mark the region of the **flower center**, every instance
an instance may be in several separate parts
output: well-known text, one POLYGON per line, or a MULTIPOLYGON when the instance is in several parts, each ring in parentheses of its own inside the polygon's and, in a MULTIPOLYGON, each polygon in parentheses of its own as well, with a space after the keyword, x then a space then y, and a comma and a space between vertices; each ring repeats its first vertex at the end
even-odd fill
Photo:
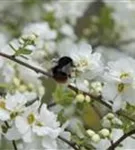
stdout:
POLYGON ((83 58, 78 62, 77 62, 76 66, 78 71, 82 71, 81 72, 89 65, 87 59, 83 58))
POLYGON ((125 87, 126 86, 122 83, 121 83, 119 84, 118 85, 118 92, 120 92, 120 93, 124 91, 125 87))
POLYGON ((85 59, 81 59, 80 62, 80 66, 84 67, 87 66, 88 66, 88 61, 85 59))
POLYGON ((32 113, 28 115, 27 120, 29 124, 33 124, 34 120, 35 122, 35 117, 33 113, 32 113))
POLYGON ((10 118, 13 119, 18 115, 18 112, 13 112, 10 114, 10 118))
POLYGON ((126 78, 130 76, 129 73, 123 73, 120 75, 120 79, 126 78))
POLYGON ((5 109, 5 102, 4 101, 0 101, 0 108, 5 109))
POLYGON ((36 125, 40 127, 44 125, 40 122, 38 121, 37 120, 36 125))

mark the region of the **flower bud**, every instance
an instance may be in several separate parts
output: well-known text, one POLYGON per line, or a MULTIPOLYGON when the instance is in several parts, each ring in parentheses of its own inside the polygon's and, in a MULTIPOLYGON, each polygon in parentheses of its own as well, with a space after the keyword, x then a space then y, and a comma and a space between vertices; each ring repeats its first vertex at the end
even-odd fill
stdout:
POLYGON ((20 85, 20 81, 16 76, 15 78, 14 76, 13 81, 16 86, 19 86, 20 85))
POLYGON ((45 93, 45 90, 43 86, 40 86, 39 89, 39 94, 42 95, 45 93))
POLYGON ((110 119, 109 121, 106 117, 104 120, 103 118, 102 125, 103 127, 110 128, 111 126, 111 124, 110 119))
POLYGON ((87 95, 85 97, 85 101, 89 103, 91 101, 91 97, 87 95))
POLYGON ((122 121, 121 120, 117 118, 113 118, 112 121, 112 123, 118 125, 122 125, 122 121))
POLYGON ((31 83, 30 83, 27 85, 29 90, 30 90, 34 89, 34 85, 31 83))
POLYGON ((89 129, 86 131, 89 136, 91 137, 96 134, 95 133, 93 130, 89 129))
POLYGON ((113 119, 115 117, 114 114, 110 113, 108 113, 107 116, 108 119, 113 119))
POLYGON ((80 103, 84 101, 85 99, 84 95, 82 94, 78 94, 76 97, 77 102, 81 102, 80 103))
POLYGON ((27 89, 28 88, 24 85, 20 85, 22 86, 19 86, 19 91, 21 92, 25 92, 27 89))
POLYGON ((103 129, 99 132, 104 138, 109 136, 110 134, 109 130, 105 128, 103 129))
POLYGON ((100 136, 98 134, 94 134, 91 139, 93 142, 98 143, 100 140, 100 136))
POLYGON ((88 80, 84 80, 84 84, 87 86, 89 86, 89 84, 88 80))

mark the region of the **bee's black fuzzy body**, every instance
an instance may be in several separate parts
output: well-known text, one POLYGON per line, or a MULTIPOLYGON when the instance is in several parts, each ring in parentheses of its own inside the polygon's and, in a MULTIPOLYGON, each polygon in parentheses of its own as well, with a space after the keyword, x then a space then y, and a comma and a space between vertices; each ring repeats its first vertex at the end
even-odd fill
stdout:
POLYGON ((58 61, 57 64, 57 65, 52 68, 52 75, 55 80, 60 83, 65 83, 68 79, 69 78, 71 77, 71 72, 72 68, 74 65, 73 66, 73 61, 70 57, 66 56, 61 57, 58 61))

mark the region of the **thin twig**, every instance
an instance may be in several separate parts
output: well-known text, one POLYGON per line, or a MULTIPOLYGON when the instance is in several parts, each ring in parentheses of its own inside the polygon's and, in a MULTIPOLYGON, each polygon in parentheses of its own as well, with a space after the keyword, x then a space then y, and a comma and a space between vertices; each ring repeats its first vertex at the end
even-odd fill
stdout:
POLYGON ((34 99, 29 101, 25 103, 26 108, 27 107, 33 104, 40 99, 38 98, 40 97, 38 97, 34 98, 34 99))
POLYGON ((70 146, 75 150, 79 150, 79 148, 77 148, 75 143, 71 142, 64 138, 60 136, 58 136, 58 138, 66 143, 70 146))
POLYGON ((56 103, 54 102, 50 103, 47 105, 47 108, 50 108, 56 106, 56 103))
POLYGON ((14 150, 18 150, 17 147, 15 140, 12 141, 12 142, 14 149, 14 150))
POLYGON ((28 64, 29 63, 26 63, 14 57, 13 57, 10 55, 0 52, 0 56, 4 57, 13 61, 17 63, 30 69, 36 72, 37 73, 41 73, 46 76, 51 77, 52 77, 50 73, 46 72, 43 70, 28 64))
POLYGON ((133 134, 135 134, 135 129, 132 130, 127 133, 126 133, 122 136, 107 149, 108 150, 113 150, 123 141, 128 137, 132 135, 133 134))

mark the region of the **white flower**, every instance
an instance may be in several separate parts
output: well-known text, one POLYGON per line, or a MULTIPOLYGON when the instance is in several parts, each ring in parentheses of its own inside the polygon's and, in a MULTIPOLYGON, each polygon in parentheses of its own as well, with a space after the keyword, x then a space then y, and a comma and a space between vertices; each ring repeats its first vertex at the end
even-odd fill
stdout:
POLYGON ((96 150, 100 150, 107 149, 110 145, 110 141, 107 139, 102 139, 99 141, 100 142, 95 144, 93 143, 96 150))
POLYGON ((92 95, 99 96, 100 95, 102 90, 102 86, 101 82, 95 81, 96 82, 92 82, 91 85, 90 92, 92 95))
POLYGON ((0 119, 4 121, 11 119, 14 119, 18 114, 23 112, 25 108, 25 105, 27 101, 27 98, 23 95, 20 93, 17 92, 13 95, 12 95, 8 93, 5 98, 5 100, 0 100, 0 119))
POLYGON ((0 56, 0 63, 1 61, 0 65, 0 69, 3 67, 4 63, 4 58, 0 56))
POLYGON ((120 108, 124 108, 126 103, 131 103, 129 104, 134 105, 135 103, 135 60, 134 60, 131 58, 122 58, 115 62, 110 62, 108 63, 108 67, 106 72, 104 76, 107 82, 103 88, 102 94, 104 99, 104 100, 108 101, 112 101, 113 103, 113 105, 112 106, 114 111, 116 111, 120 109, 120 108))
MULTIPOLYGON (((20 78, 24 80, 26 83, 39 84, 40 82, 41 81, 37 78, 41 76, 41 74, 38 74, 34 71, 30 69, 23 66, 18 66, 18 69, 20 74, 20 78)), ((43 68, 39 65, 40 64, 31 60, 29 60, 28 63, 31 64, 31 65, 41 69, 43 68)))
POLYGON ((72 58, 74 63, 76 67, 77 74, 79 74, 82 78, 91 80, 92 79, 102 73, 103 68, 103 64, 101 60, 101 55, 98 53, 92 53, 92 49, 91 46, 83 42, 77 45, 74 45, 71 50, 68 50, 67 55, 71 57, 72 58))
POLYGON ((98 143, 100 140, 100 136, 98 134, 94 134, 91 138, 92 141, 96 143, 98 143))
POLYGON ((0 41, 1 49, 7 44, 8 38, 5 34, 0 32, 0 41))
POLYGON ((83 125, 80 119, 74 117, 74 118, 71 119, 70 122, 69 126, 68 126, 71 131, 73 131, 73 133, 76 133, 79 138, 84 138, 84 134, 81 129, 81 125, 82 127, 83 125))
POLYGON ((110 128, 111 126, 111 121, 106 117, 104 117, 102 121, 102 126, 106 128, 110 128))
POLYGON ((77 18, 82 16, 85 10, 88 6, 90 2, 86 1, 88 2, 82 1, 84 2, 73 1, 75 2, 69 2, 67 1, 63 2, 60 0, 56 1, 58 2, 53 1, 47 5, 46 6, 46 2, 44 6, 44 7, 47 12, 54 12, 54 14, 57 20, 61 21, 65 21, 67 19, 73 24, 77 23, 76 22, 76 20, 77 18))
POLYGON ((41 22, 37 23, 31 23, 26 26, 23 31, 23 34, 33 34, 33 33, 37 35, 40 39, 48 40, 52 40, 56 38, 57 36, 57 32, 54 30, 50 29, 50 28, 47 22, 41 22))
MULTIPOLYGON (((1 47, 0 52, 5 52, 6 51, 5 48, 6 43, 7 45, 7 40, 8 40, 6 36, 2 33, 0 33, 0 43, 1 47)), ((3 57, 0 56, 0 63, 1 61, 0 65, 0 69, 3 67, 4 63, 5 62, 3 57)))
POLYGON ((91 137, 96 134, 95 133, 93 130, 89 129, 86 131, 89 136, 91 137))
MULTIPOLYGON (((23 92, 24 90, 26 93, 26 88, 27 90, 26 86, 29 87, 27 86, 31 85, 33 90, 35 91, 33 92, 40 94, 37 96, 43 96, 43 95, 45 91, 44 86, 43 88, 42 83, 40 79, 38 78, 42 75, 40 74, 38 74, 34 71, 23 66, 18 66, 19 73, 20 77, 24 82, 26 84, 25 88, 24 85, 22 88, 21 85, 19 90, 23 92)), ((33 66, 37 66, 37 68, 41 68, 42 70, 42 68, 39 64, 39 63, 34 62, 31 60, 27 61, 33 66)))
POLYGON ((17 92, 13 95, 7 94, 6 97, 6 109, 8 109, 10 111, 14 111, 18 112, 22 110, 21 109, 25 107, 24 105, 26 104, 27 100, 27 98, 22 94, 18 92, 17 92))
POLYGON ((121 146, 120 150, 126 149, 124 150, 128 149, 126 150, 131 149, 135 149, 135 145, 134 138, 130 137, 127 137, 122 143, 122 148, 121 146))
POLYGON ((48 56, 46 55, 50 55, 54 54, 55 50, 56 52, 56 42, 52 41, 48 41, 44 43, 45 55, 48 56))
POLYGON ((74 31, 72 26, 69 24, 65 24, 60 28, 60 32, 65 35, 69 37, 74 39, 75 37, 74 31))
POLYGON ((79 89, 81 91, 89 92, 89 83, 88 82, 86 83, 84 79, 80 78, 82 79, 78 78, 75 80, 75 83, 71 83, 69 84, 75 87, 77 87, 77 89, 79 89))
POLYGON ((115 142, 122 136, 123 136, 124 133, 122 129, 114 129, 116 128, 112 129, 111 135, 110 139, 111 137, 111 141, 112 139, 114 143, 115 142))
POLYGON ((69 52, 75 45, 74 41, 69 38, 66 38, 62 40, 58 43, 57 50, 57 51, 60 57, 67 55, 69 55, 69 52))
POLYGON ((89 45, 84 42, 78 43, 80 44, 75 44, 69 40, 63 40, 59 45, 59 50, 60 56, 69 56, 73 61, 75 66, 75 70, 74 70, 77 77, 79 77, 79 80, 90 80, 98 76, 102 76, 101 74, 103 70, 103 64, 101 60, 101 55, 98 53, 92 53, 92 49, 90 45, 89 45))
POLYGON ((26 110, 22 115, 16 117, 15 122, 16 127, 21 135, 23 140, 26 144, 25 146, 27 147, 31 147, 32 146, 31 143, 32 143, 37 139, 38 141, 39 142, 34 144, 38 144, 35 146, 39 148, 41 147, 42 144, 42 148, 51 149, 57 149, 57 137, 62 134, 64 133, 63 128, 60 128, 60 124, 57 120, 57 116, 52 112, 51 112, 48 110, 46 105, 44 103, 42 106, 39 113, 38 112, 39 103, 37 102, 30 106, 26 110), (23 125, 23 129, 22 127, 23 125), (38 146, 40 145, 40 147, 38 146), (40 144, 39 143, 40 142, 40 144))
POLYGON ((26 108, 24 113, 22 114, 21 114, 15 118, 15 125, 18 130, 18 131, 22 136, 22 140, 23 138, 24 142, 32 142, 34 134, 33 135, 32 129, 35 124, 36 124, 37 114, 38 109, 39 105, 39 104, 36 100, 36 102, 27 108, 26 108), (23 125, 23 129, 22 127, 23 125))
POLYGON ((110 135, 110 131, 106 128, 103 128, 102 131, 101 129, 99 133, 104 137, 108 137, 110 135))
POLYGON ((9 140, 17 140, 21 138, 21 135, 18 131, 15 125, 14 126, 14 123, 12 127, 8 129, 7 134, 6 132, 5 137, 9 140))
MULTIPOLYGON (((9 120, 10 118, 10 113, 6 110, 4 108, 0 107, 0 120, 5 121, 9 120)), ((0 103, 1 103, 1 102, 0 101, 0 103)))
POLYGON ((112 123, 115 125, 122 125, 123 124, 121 120, 115 117, 115 118, 112 119, 112 123))
POLYGON ((7 83, 11 82, 11 81, 13 78, 15 74, 15 71, 12 65, 7 62, 5 63, 4 64, 3 69, 1 74, 3 75, 5 83, 6 82, 7 83))
POLYGON ((52 112, 51 112, 48 110, 46 105, 44 104, 43 104, 40 110, 39 119, 41 122, 45 124, 45 126, 46 126, 50 127, 54 129, 59 127, 60 125, 59 121, 58 123, 57 120, 57 115, 56 115, 52 112))

